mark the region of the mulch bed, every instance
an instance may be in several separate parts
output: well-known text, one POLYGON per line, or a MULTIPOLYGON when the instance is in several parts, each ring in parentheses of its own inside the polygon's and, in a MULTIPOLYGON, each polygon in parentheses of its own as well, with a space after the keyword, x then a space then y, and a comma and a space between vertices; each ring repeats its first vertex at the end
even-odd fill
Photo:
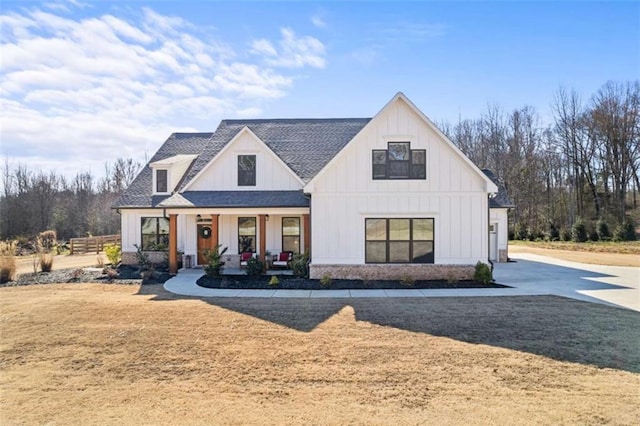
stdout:
POLYGON ((98 268, 72 268, 56 270, 49 272, 44 272, 19 274, 15 280, 0 285, 1 286, 20 286, 36 284, 75 283, 127 284, 133 285, 160 284, 168 280, 171 276, 168 272, 160 270, 156 270, 151 277, 143 279, 139 268, 125 265, 121 265, 116 269, 117 275, 109 275, 98 268))
POLYGON ((508 288, 509 286, 493 283, 486 285, 476 281, 458 281, 454 282, 442 281, 420 280, 410 283, 393 280, 355 280, 337 279, 331 280, 330 284, 323 286, 319 280, 299 278, 292 276, 278 276, 279 283, 275 285, 269 285, 270 276, 259 276, 255 277, 238 275, 234 276, 209 277, 205 275, 197 280, 197 285, 207 288, 232 289, 292 289, 315 290, 358 289, 456 289, 479 288, 508 288))

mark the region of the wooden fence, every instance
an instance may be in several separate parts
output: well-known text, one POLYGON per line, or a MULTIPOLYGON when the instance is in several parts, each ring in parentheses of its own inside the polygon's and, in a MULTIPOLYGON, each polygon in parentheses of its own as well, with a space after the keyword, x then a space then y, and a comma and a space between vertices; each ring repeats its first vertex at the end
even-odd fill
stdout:
POLYGON ((79 238, 70 238, 70 254, 99 253, 104 250, 104 245, 113 243, 120 244, 121 242, 121 238, 119 234, 117 235, 106 235, 93 237, 79 238))

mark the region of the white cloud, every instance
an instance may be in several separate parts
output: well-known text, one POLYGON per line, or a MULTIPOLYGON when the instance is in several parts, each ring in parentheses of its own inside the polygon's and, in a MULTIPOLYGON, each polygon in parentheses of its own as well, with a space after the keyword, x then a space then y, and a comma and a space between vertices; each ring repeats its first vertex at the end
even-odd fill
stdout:
POLYGON ((2 154, 14 162, 25 163, 34 168, 57 168, 59 172, 72 175, 81 170, 102 173, 104 163, 121 156, 141 159, 143 154, 151 155, 172 131, 213 131, 222 117, 258 117, 268 101, 287 95, 295 77, 275 68, 325 67, 325 46, 314 37, 298 37, 289 29, 281 29, 282 39, 274 43, 265 39, 253 41, 251 52, 263 56, 269 67, 241 60, 246 55, 238 54, 226 41, 210 37, 211 32, 197 27, 182 18, 162 15, 148 8, 138 11, 138 16, 108 14, 72 19, 67 11, 73 3, 54 2, 48 5, 46 11, 34 8, 0 14, 2 64, 0 75, 0 134, 2 154))
POLYGON ((323 18, 322 17, 318 15, 315 15, 311 17, 311 21, 313 25, 319 28, 325 28, 327 25, 323 18))
POLYGON ((314 37, 309 36, 297 37, 293 30, 286 28, 281 28, 281 39, 278 43, 278 50, 270 41, 263 39, 255 40, 252 44, 252 53, 263 55, 266 63, 274 67, 291 68, 300 68, 306 66, 310 66, 316 68, 324 68, 326 64, 324 44, 314 37))

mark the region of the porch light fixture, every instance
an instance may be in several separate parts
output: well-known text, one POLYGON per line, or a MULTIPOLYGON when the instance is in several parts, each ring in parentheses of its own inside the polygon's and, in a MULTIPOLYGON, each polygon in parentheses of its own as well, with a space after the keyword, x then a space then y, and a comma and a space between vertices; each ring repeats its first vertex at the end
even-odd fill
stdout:
POLYGON ((201 220, 201 216, 199 213, 196 217, 199 222, 201 220))
POLYGON ((269 215, 268 214, 264 216, 267 216, 265 217, 267 222, 268 220, 269 222, 269 215))

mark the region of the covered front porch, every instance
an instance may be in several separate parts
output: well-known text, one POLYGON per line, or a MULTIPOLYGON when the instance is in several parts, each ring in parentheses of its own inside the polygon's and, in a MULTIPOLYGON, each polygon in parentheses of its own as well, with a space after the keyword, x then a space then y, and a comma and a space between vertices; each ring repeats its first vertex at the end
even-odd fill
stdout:
POLYGON ((201 267, 207 263, 206 253, 220 245, 221 249, 228 248, 223 257, 225 264, 224 274, 240 274, 244 273, 240 263, 241 253, 250 253, 264 264, 268 270, 275 271, 286 270, 286 268, 273 268, 272 260, 282 252, 302 253, 310 251, 310 228, 309 207, 297 208, 265 208, 258 210, 254 208, 217 209, 208 208, 188 209, 166 209, 165 215, 168 219, 168 260, 170 273, 177 273, 179 260, 183 257, 183 267, 187 266, 187 256, 191 267, 201 267))

